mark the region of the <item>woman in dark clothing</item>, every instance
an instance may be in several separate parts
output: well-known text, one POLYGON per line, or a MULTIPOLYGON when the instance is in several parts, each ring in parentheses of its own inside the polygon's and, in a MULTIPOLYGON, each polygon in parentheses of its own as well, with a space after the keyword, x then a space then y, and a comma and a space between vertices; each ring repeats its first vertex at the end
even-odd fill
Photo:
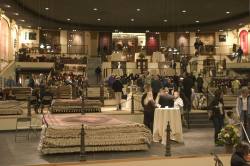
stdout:
POLYGON ((144 109, 144 122, 145 126, 147 126, 152 132, 153 130, 154 115, 154 111, 156 107, 155 101, 153 99, 153 95, 152 90, 150 86, 147 86, 145 89, 145 94, 142 96, 141 103, 144 109))
POLYGON ((211 111, 211 116, 210 118, 213 122, 215 132, 214 139, 215 143, 218 147, 219 144, 220 146, 218 138, 218 134, 219 134, 224 125, 224 117, 225 115, 224 110, 223 93, 221 90, 217 89, 215 92, 215 95, 211 103, 210 104, 209 108, 211 111))
POLYGON ((232 155, 231 160, 231 166, 250 166, 247 162, 246 158, 248 157, 249 151, 249 145, 247 143, 241 142, 243 143, 239 143, 235 148, 235 153, 232 155))

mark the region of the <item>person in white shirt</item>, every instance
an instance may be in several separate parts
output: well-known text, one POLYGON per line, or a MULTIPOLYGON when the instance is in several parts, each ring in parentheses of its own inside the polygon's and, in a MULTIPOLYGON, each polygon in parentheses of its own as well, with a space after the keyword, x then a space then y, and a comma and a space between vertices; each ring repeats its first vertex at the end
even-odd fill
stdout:
POLYGON ((181 112, 183 107, 184 106, 182 98, 180 96, 178 91, 175 91, 174 94, 174 108, 176 108, 180 109, 181 112))
POLYGON ((174 94, 174 108, 175 108, 179 109, 181 113, 181 117, 183 125, 185 125, 186 127, 187 124, 185 119, 184 116, 183 108, 184 104, 182 98, 181 99, 180 95, 178 91, 175 91, 174 94))

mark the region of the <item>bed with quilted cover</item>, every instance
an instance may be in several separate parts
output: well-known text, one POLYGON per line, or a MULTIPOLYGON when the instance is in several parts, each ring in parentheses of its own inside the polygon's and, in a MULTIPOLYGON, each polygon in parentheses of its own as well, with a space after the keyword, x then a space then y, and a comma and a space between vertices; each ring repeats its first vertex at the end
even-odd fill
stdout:
POLYGON ((92 113, 101 112, 101 108, 102 104, 99 100, 86 100, 84 101, 84 105, 82 108, 82 103, 81 99, 56 99, 52 101, 51 110, 52 113, 80 113, 83 111, 86 113, 92 113))
POLYGON ((65 153, 80 152, 80 139, 81 127, 84 123, 85 134, 85 144, 86 144, 85 148, 87 152, 106 151, 131 151, 148 150, 150 146, 152 140, 152 136, 151 131, 142 124, 126 121, 122 121, 111 117, 113 116, 98 115, 60 114, 48 114, 44 116, 45 124, 42 129, 41 137, 38 149, 43 154, 65 153))

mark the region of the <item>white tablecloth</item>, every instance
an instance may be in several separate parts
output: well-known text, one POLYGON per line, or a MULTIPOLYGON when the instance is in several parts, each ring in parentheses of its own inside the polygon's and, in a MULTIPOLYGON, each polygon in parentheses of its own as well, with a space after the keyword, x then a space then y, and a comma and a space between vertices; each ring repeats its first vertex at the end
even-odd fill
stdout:
POLYGON ((154 117, 153 136, 154 143, 155 142, 159 142, 161 139, 162 143, 162 144, 166 144, 166 134, 165 130, 166 130, 168 120, 170 122, 171 132, 171 140, 174 140, 178 142, 183 142, 183 134, 182 129, 181 114, 179 109, 167 108, 158 108, 155 110, 154 117))
POLYGON ((153 52, 152 58, 152 62, 158 62, 156 63, 161 62, 165 62, 165 55, 160 52, 153 52))

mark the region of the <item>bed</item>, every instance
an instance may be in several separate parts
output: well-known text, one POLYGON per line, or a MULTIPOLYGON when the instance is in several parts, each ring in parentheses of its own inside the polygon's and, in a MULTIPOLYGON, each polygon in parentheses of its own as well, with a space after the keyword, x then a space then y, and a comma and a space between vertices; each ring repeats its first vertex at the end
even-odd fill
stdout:
POLYGON ((82 100, 80 99, 56 99, 52 101, 51 108, 51 113, 80 113, 84 111, 86 113, 92 113, 101 112, 101 108, 102 104, 99 100, 84 100, 84 104, 82 108, 82 100))
POLYGON ((44 116, 45 125, 42 128, 42 132, 40 141, 38 149, 43 154, 65 153, 80 152, 80 141, 81 125, 84 124, 85 134, 85 144, 86 144, 85 148, 87 152, 108 151, 131 151, 148 150, 152 141, 152 136, 151 131, 142 124, 126 121, 122 121, 112 117, 113 116, 98 115, 60 114, 48 114, 44 116))

